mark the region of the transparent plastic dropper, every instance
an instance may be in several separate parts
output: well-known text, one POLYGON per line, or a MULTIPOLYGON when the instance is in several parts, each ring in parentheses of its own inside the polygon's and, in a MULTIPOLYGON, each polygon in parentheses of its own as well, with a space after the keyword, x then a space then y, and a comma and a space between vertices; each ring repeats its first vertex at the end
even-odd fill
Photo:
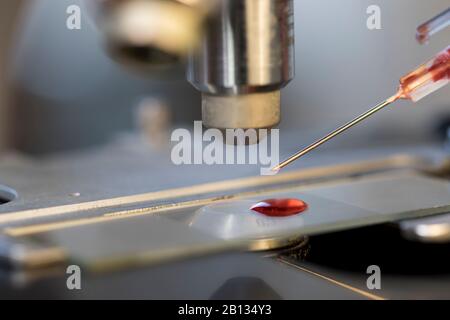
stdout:
POLYGON ((427 42, 430 38, 430 37, 449 26, 450 26, 450 7, 448 9, 426 22, 421 25, 417 29, 416 38, 418 42, 422 44, 427 42))

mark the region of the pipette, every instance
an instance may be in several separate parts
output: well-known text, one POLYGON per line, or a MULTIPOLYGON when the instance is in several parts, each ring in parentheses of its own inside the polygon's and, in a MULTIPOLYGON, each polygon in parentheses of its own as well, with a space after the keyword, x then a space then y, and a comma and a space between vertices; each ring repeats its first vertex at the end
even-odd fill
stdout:
POLYGON ((295 154, 271 169, 276 172, 328 141, 359 123, 396 101, 400 99, 406 99, 415 102, 420 100, 448 84, 450 80, 450 45, 447 48, 439 53, 431 60, 421 65, 413 71, 401 78, 399 88, 396 94, 375 106, 366 112, 340 127, 295 154))
POLYGON ((450 7, 447 10, 436 16, 418 27, 416 37, 417 41, 422 44, 427 42, 433 35, 449 26, 450 26, 450 7))

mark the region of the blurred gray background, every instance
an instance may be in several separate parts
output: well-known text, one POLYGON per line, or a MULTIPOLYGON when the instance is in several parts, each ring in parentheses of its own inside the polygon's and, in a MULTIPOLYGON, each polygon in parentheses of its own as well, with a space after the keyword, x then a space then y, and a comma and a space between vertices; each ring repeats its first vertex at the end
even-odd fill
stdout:
MULTIPOLYGON (((44 154, 89 148, 109 142, 118 133, 136 131, 135 109, 141 99, 147 97, 158 97, 170 107, 174 126, 192 127, 192 121, 201 119, 199 94, 186 82, 181 67, 177 76, 166 76, 135 74, 114 63, 102 50, 102 40, 86 9, 82 13, 82 30, 70 31, 65 27, 67 5, 78 4, 85 8, 79 0, 24 0, 28 7, 21 12, 18 31, 9 43, 0 34, 0 129, 0 143, 30 154, 44 154), (8 81, 14 91, 6 101, 5 70, 9 72, 8 81)), ((440 32, 427 46, 419 46, 414 37, 416 26, 450 6, 449 0, 295 0, 296 56, 296 79, 283 91, 282 118, 280 129, 310 136, 324 133, 394 93, 400 77, 448 45, 449 31, 440 32), (380 5, 382 12, 382 30, 368 30, 366 26, 366 8, 372 4, 380 5)), ((347 139, 364 143, 379 139, 421 141, 432 136, 434 124, 450 112, 449 86, 415 105, 405 102, 398 103, 394 109, 379 114, 359 129, 358 134, 348 135, 347 139)), ((0 26, 6 25, 6 7, 15 6, 13 0, 0 3, 0 26)))

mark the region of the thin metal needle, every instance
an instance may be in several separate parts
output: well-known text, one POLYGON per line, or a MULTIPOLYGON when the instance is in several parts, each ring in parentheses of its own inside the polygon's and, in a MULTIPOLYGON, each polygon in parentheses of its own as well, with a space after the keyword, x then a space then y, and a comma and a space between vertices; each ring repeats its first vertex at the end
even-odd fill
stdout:
POLYGON ((374 107, 368 111, 362 114, 349 122, 338 128, 324 137, 308 146, 292 156, 287 159, 273 168, 272 167, 272 171, 278 171, 301 157, 328 141, 352 127, 379 111, 398 99, 400 97, 398 93, 390 98, 382 102, 374 107))

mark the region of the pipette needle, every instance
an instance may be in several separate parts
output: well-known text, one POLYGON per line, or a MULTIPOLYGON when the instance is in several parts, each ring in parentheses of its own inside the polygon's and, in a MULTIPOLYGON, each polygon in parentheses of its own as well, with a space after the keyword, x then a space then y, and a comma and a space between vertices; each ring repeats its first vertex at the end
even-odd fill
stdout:
POLYGON ((306 147, 271 169, 273 171, 278 171, 318 147, 328 141, 349 129, 359 123, 371 116, 377 112, 383 109, 401 97, 399 92, 393 96, 380 103, 366 112, 338 128, 327 135, 306 147))

